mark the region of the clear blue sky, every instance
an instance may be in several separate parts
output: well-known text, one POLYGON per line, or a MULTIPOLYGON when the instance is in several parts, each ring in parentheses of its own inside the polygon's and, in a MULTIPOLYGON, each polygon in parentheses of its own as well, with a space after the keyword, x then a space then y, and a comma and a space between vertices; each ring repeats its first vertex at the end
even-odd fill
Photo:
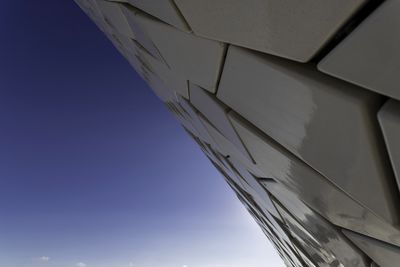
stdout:
POLYGON ((0 12, 0 267, 183 267, 277 267, 282 265, 260 230, 219 175, 162 104, 105 37, 72 1, 27 1, 3 0, 0 12))

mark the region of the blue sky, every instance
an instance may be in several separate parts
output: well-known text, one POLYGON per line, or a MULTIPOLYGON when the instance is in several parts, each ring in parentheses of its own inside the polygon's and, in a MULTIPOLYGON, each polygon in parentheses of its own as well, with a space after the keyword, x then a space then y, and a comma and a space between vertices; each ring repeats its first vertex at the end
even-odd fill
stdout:
POLYGON ((277 267, 282 265, 261 231, 219 175, 162 104, 105 37, 72 1, 23 1, 3 0, 0 12, 0 31, 2 38, 0 45, 0 267, 155 267, 277 267))

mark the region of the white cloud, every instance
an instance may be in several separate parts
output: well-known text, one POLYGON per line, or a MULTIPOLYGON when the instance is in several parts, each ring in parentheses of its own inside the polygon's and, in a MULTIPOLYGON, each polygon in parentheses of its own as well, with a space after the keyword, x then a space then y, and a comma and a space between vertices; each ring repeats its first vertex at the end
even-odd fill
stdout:
POLYGON ((130 267, 134 267, 134 263, 132 262, 130 262, 129 265, 130 267))
POLYGON ((87 265, 85 263, 81 262, 80 262, 75 265, 78 267, 87 267, 87 265))
POLYGON ((183 265, 182 267, 189 267, 187 265, 183 265))
POLYGON ((51 258, 47 256, 43 256, 37 259, 44 262, 48 262, 50 259, 51 258))

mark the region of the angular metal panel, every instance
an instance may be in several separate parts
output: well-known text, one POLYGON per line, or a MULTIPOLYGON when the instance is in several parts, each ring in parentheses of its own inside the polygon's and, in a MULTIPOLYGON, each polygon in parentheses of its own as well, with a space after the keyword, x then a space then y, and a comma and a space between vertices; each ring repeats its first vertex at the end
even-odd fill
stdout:
POLYGON ((372 259, 381 267, 392 267, 400 265, 400 248, 385 243, 353 232, 345 230, 343 230, 344 234, 352 241, 372 259))
POLYGON ((291 0, 188 0, 174 0, 195 33, 204 37, 230 43, 241 46, 291 59, 304 62, 312 58, 334 34, 367 0, 348 0, 344 1, 332 0, 317 1, 313 0, 299 1, 291 0))
POLYGON ((351 243, 336 228, 306 205, 290 191, 283 186, 276 182, 263 182, 264 186, 268 189, 271 194, 279 200, 279 202, 273 200, 279 212, 289 226, 289 228, 294 237, 303 245, 304 250, 308 252, 316 263, 320 266, 359 266, 368 267, 368 262, 362 253, 351 243))
POLYGON ((188 31, 189 30, 186 23, 184 19, 181 15, 178 9, 177 9, 173 0, 112 0, 115 1, 127 3, 138 8, 147 13, 171 25, 182 30, 188 31))
POLYGON ((322 71, 331 75, 364 87, 374 91, 400 100, 400 91, 398 85, 400 82, 400 37, 399 33, 400 23, 400 2, 396 0, 387 0, 358 26, 347 38, 340 43, 319 63, 318 68, 322 71))
POLYGON ((189 84, 190 97, 190 101, 197 110, 202 113, 217 130, 233 144, 234 144, 239 151, 251 161, 252 161, 242 142, 235 131, 231 124, 230 120, 228 119, 227 114, 229 112, 230 108, 217 99, 215 96, 198 86, 193 84, 189 84))
POLYGON ((275 179, 286 187, 311 208, 332 223, 345 228, 377 238, 396 245, 400 245, 400 231, 394 226, 389 224, 360 204, 293 155, 287 151, 275 142, 259 132, 248 124, 235 114, 231 114, 231 118, 234 126, 249 152, 256 162, 258 167, 269 177, 275 179))
POLYGON ((118 3, 111 2, 102 0, 98 0, 97 3, 103 15, 105 20, 114 30, 119 32, 131 38, 135 38, 135 36, 130 26, 129 25, 127 20, 122 11, 123 5, 118 3))
POLYGON ((378 117, 382 130, 393 168, 397 180, 397 184, 400 185, 400 102, 393 100, 389 100, 382 108, 378 113, 378 117))
POLYGON ((392 173, 382 161, 386 156, 383 143, 379 136, 379 127, 374 112, 378 110, 382 100, 379 96, 322 74, 310 67, 269 56, 264 56, 245 49, 230 46, 228 52, 217 95, 222 101, 282 145, 374 212, 391 223, 397 222, 397 195, 392 186, 394 179, 392 173), (371 198, 368 188, 374 188, 377 197, 371 198))
POLYGON ((157 48, 161 55, 173 71, 179 73, 188 80, 212 92, 215 92, 225 49, 225 44, 219 42, 205 39, 193 35, 179 30, 169 25, 154 19, 143 13, 138 13, 136 16, 137 21, 145 32, 150 38, 157 48))

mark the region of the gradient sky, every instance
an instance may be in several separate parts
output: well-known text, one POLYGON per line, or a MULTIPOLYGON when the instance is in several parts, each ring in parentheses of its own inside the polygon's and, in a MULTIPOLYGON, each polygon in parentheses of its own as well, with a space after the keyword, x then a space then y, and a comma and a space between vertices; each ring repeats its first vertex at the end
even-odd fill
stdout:
POLYGON ((261 231, 236 198, 231 190, 195 144, 186 134, 161 103, 106 38, 72 1, 28 1, 2 0, 0 11, 0 123, 0 267, 183 267, 276 267, 283 266, 261 231))

